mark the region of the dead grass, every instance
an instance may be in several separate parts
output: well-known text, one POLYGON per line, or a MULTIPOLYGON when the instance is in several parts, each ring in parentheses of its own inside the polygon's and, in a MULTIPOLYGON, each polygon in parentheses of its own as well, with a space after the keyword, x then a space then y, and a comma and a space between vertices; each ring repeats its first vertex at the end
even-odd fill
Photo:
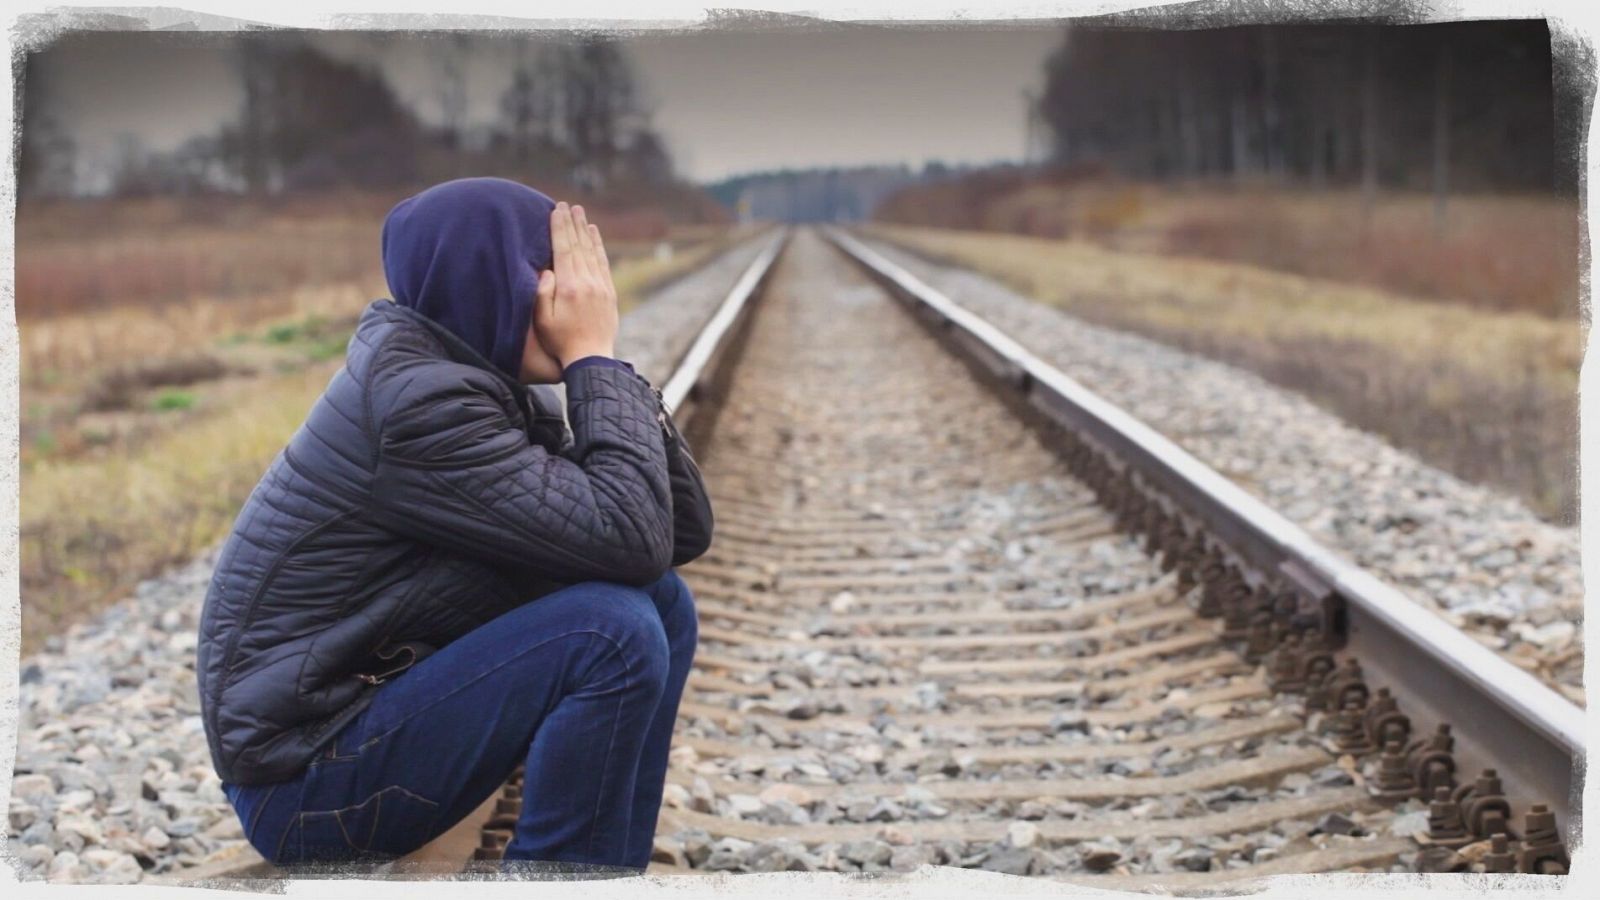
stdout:
POLYGON ((289 375, 260 379, 248 404, 222 404, 130 452, 60 460, 38 460, 21 477, 21 541, 24 653, 48 634, 120 597, 135 581, 190 558, 224 534, 242 502, 323 387, 336 363, 329 363, 289 375))
POLYGON ((1579 316, 1578 252, 1580 211, 1571 199, 1526 195, 1463 195, 1449 199, 1443 232, 1436 230, 1430 193, 1381 193, 1369 214, 1359 191, 1295 189, 1267 185, 1155 184, 1122 181, 1102 175, 1043 177, 1013 175, 911 188, 891 200, 878 214, 887 222, 1079 240, 1110 249, 1240 262, 1279 271, 1369 286, 1401 294, 1502 311, 1525 311, 1551 317, 1572 318, 1579 316))
POLYGON ((226 365, 214 355, 203 353, 193 353, 113 368, 99 376, 85 393, 82 404, 84 409, 95 412, 127 408, 133 404, 137 393, 151 388, 185 386, 221 377, 227 370, 226 365))
POLYGON ((1276 383, 1301 392, 1360 427, 1370 430, 1465 478, 1510 489, 1547 517, 1570 522, 1575 513, 1577 378, 1584 337, 1582 324, 1524 312, 1501 312, 1413 298, 1370 288, 1234 264, 1110 250, 1087 242, 877 225, 874 231, 913 250, 986 273, 1025 294, 1093 322, 1138 333, 1256 371, 1276 383))
MULTIPOLYGON (((246 496, 339 366, 356 315, 374 298, 387 293, 375 271, 355 280, 297 285, 281 293, 197 298, 154 304, 124 304, 63 315, 22 315, 19 330, 23 350, 22 561, 23 641, 26 653, 50 634, 122 597, 139 581, 194 556, 224 537, 246 496)), ((613 262, 620 302, 630 308, 660 282, 699 265, 742 234, 702 229, 667 259, 634 247, 613 262)))

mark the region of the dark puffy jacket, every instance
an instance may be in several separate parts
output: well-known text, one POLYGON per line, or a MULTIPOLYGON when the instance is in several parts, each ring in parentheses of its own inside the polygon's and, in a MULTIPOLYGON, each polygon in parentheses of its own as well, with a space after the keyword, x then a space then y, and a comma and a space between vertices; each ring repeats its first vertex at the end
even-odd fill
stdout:
POLYGON ((516 606, 573 582, 601 579, 643 586, 706 551, 712 515, 697 469, 651 386, 626 368, 592 365, 573 370, 567 380, 570 433, 552 389, 520 386, 450 332, 418 313, 382 299, 366 308, 350 343, 347 360, 245 503, 218 560, 201 617, 197 666, 203 720, 214 764, 222 780, 245 785, 294 777, 340 728, 363 709, 377 685, 444 645, 516 606))

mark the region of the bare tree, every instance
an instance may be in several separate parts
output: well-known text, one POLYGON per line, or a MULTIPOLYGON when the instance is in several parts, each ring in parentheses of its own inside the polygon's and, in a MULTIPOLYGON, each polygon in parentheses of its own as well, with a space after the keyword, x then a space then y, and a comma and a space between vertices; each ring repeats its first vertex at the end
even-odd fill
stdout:
POLYGON ((38 53, 27 56, 19 75, 21 79, 21 95, 16 121, 21 131, 17 173, 19 198, 68 195, 76 190, 77 147, 62 120, 58 102, 43 79, 38 60, 38 53))
POLYGON ((370 185, 395 183, 413 176, 419 129, 412 113, 399 102, 385 80, 375 70, 335 60, 303 42, 274 35, 256 35, 240 39, 237 61, 243 88, 239 117, 218 136, 218 152, 248 190, 257 191, 330 186, 336 184, 370 185))
POLYGON ((1553 189, 1564 176, 1557 173, 1555 94, 1550 30, 1542 20, 1507 20, 1395 26, 1358 22, 1243 26, 1189 31, 1071 26, 1047 62, 1035 106, 1057 165, 1104 163, 1126 174, 1144 178, 1247 177, 1264 172, 1278 179, 1357 187, 1369 212, 1382 188, 1435 189, 1443 211, 1449 193, 1472 188, 1553 189))
POLYGON ((1362 117, 1361 124, 1362 146, 1362 191, 1364 212, 1370 218, 1374 208, 1378 183, 1379 121, 1379 99, 1378 26, 1370 25, 1366 27, 1364 46, 1362 90, 1362 117))
POLYGON ((1441 43, 1436 49, 1433 157, 1433 215, 1435 234, 1442 236, 1446 227, 1446 207, 1449 189, 1450 88, 1451 68, 1451 56, 1448 44, 1441 43))
POLYGON ((466 36, 458 33, 453 33, 442 37, 436 47, 434 58, 438 71, 436 83, 436 97, 440 115, 441 129, 447 146, 453 149, 460 149, 466 118, 468 98, 466 82, 465 59, 468 49, 466 36))
POLYGON ((501 123, 509 139, 513 152, 520 156, 527 156, 537 148, 555 144, 561 97, 562 64, 549 52, 530 59, 525 52, 513 70, 510 83, 500 98, 501 123))

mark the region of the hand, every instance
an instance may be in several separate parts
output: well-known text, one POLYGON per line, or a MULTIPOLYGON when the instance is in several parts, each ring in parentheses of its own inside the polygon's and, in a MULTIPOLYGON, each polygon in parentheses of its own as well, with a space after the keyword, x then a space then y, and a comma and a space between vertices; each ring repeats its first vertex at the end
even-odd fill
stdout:
POLYGON ((560 202, 551 213, 551 230, 554 268, 541 273, 535 304, 534 329, 541 346, 564 366, 587 356, 613 356, 619 317, 616 293, 599 229, 587 221, 582 207, 560 202))

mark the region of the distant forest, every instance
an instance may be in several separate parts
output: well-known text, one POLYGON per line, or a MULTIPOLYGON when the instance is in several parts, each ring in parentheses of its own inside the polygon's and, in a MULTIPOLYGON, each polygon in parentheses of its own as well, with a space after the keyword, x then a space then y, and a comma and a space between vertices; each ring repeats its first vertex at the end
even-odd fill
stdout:
POLYGON ((1073 26, 1046 64, 1045 85, 1034 107, 1057 165, 1102 164, 1129 177, 1153 179, 1263 178, 1309 184, 1435 190, 1570 190, 1576 187, 1575 161, 1559 160, 1550 32, 1543 19, 1400 25, 1341 23, 1247 26, 1195 31, 1167 31, 1073 26))
POLYGON ((1034 183, 1070 183, 1110 176, 1145 182, 1236 182, 1361 190, 1370 202, 1380 190, 1431 192, 1441 222, 1447 196, 1479 192, 1575 193, 1584 104, 1573 78, 1559 79, 1552 56, 1551 34, 1543 19, 1406 25, 1336 22, 1181 30, 1071 25, 1043 68, 1041 87, 1030 107, 1033 160, 982 167, 962 166, 828 168, 754 173, 710 186, 714 196, 743 215, 806 221, 885 217, 896 221, 976 226, 983 198, 996 198, 1034 183))
POLYGON ((223 37, 243 97, 234 116, 211 133, 197 136, 169 152, 153 152, 127 134, 103 173, 86 180, 86 170, 104 163, 82 159, 50 100, 49 86, 38 77, 38 60, 50 47, 31 53, 23 66, 19 109, 25 116, 18 173, 21 198, 81 195, 88 192, 127 196, 239 193, 265 195, 344 188, 387 188, 472 174, 491 174, 537 182, 566 184, 584 192, 624 195, 699 194, 680 182, 640 94, 631 62, 620 42, 602 37, 539 45, 524 55, 499 100, 497 120, 487 126, 465 127, 465 74, 469 45, 453 36, 440 36, 430 44, 442 123, 428 125, 399 96, 377 68, 332 57, 292 32, 223 37))

